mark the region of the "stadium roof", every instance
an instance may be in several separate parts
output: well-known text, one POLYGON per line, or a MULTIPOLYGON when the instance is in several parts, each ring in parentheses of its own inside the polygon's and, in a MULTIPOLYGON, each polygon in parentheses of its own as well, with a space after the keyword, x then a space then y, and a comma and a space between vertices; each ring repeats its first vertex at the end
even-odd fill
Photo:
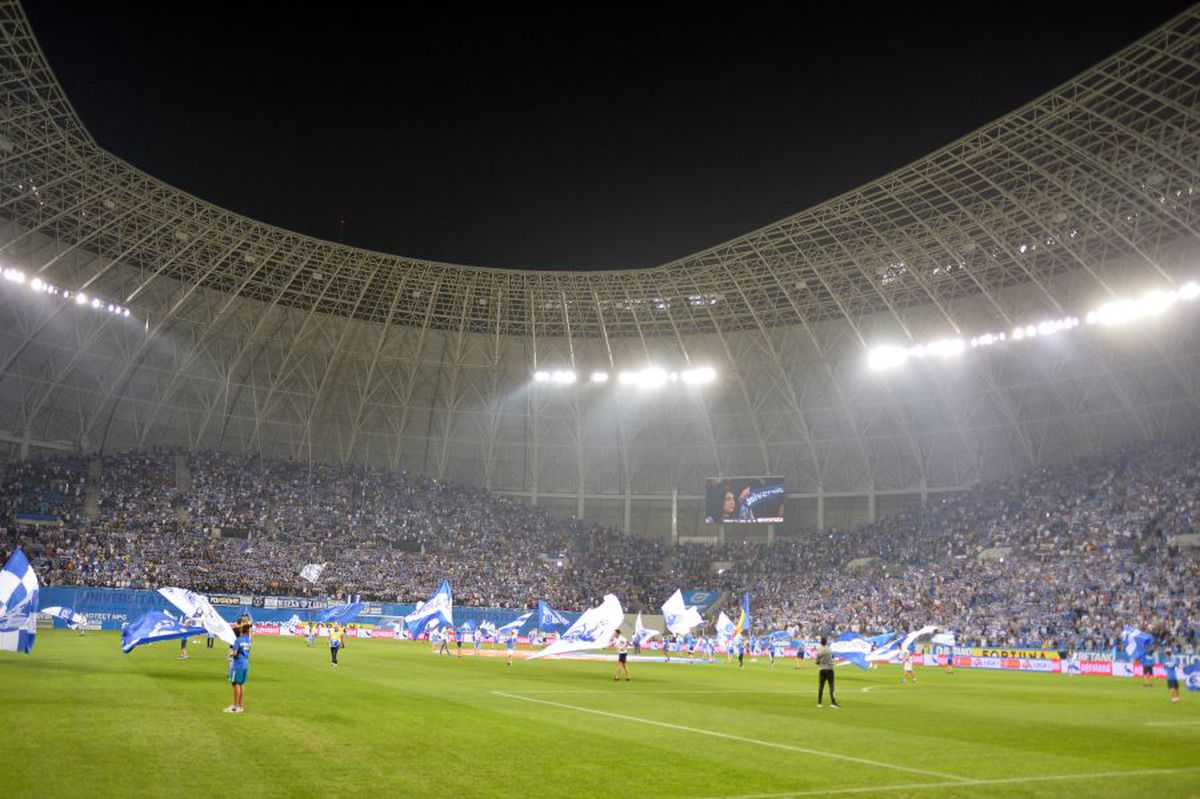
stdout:
POLYGON ((1159 435, 1180 425, 1166 408, 1184 407, 1183 426, 1196 425, 1194 359, 1175 353, 1160 358, 1171 396, 1145 397, 1116 379, 1111 353, 1093 353, 1078 368, 1100 380, 1063 387, 1047 368, 1018 378, 1008 366, 948 392, 941 377, 914 394, 861 383, 861 356, 882 336, 905 343, 1023 324, 1040 315, 1063 315, 1144 287, 1176 288, 1194 276, 1200 200, 1200 9, 1191 9, 1105 61, 1018 110, 885 177, 724 244, 648 269, 600 272, 525 271, 439 263, 358 249, 273 227, 217 207, 157 180, 100 148, 74 113, 17 2, 0 2, 0 219, 0 254, 28 277, 133 313, 136 331, 113 320, 63 327, 61 311, 1 297, 10 340, 0 350, 0 392, 12 413, 14 438, 66 439, 85 449, 168 442, 408 466, 512 490, 572 493, 662 494, 708 473, 785 471, 811 490, 957 485, 976 479, 999 446, 1004 470, 1037 462, 1055 445, 1054 420, 1095 413, 1094 422, 1066 421, 1066 449, 1092 450, 1115 413, 1125 434, 1159 435), (666 358, 683 366, 717 360, 730 381, 682 414, 669 407, 643 411, 655 433, 640 438, 625 409, 521 394, 534 367, 617 368, 666 358), (1036 388, 1045 400, 1018 396, 1036 388))

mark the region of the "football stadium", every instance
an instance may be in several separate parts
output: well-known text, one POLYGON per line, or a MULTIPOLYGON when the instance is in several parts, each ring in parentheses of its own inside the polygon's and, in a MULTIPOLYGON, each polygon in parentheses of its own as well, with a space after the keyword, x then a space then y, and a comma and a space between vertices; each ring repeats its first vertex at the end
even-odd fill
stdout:
POLYGON ((0 0, 0 704, 0 796, 365 796, 946 797, 1200 795, 1200 5, 1178 13, 1050 91, 879 178, 719 244, 651 267, 595 270, 498 268, 405 257, 289 230, 203 200, 105 149, 82 122, 22 3, 0 0))

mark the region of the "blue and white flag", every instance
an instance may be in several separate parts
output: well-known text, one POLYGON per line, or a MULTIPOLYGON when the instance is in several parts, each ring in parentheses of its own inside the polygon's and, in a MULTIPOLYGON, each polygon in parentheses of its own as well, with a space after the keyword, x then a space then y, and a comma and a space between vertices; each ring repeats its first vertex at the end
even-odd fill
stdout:
POLYGON ((856 633, 848 632, 842 634, 829 647, 834 657, 851 663, 863 669, 868 669, 867 656, 874 650, 869 641, 856 633))
POLYGON ((903 640, 899 648, 904 651, 913 651, 916 644, 929 641, 932 636, 937 633, 940 628, 935 625, 927 625, 917 630, 909 633, 903 640))
POLYGON ((1196 661, 1183 667, 1181 670, 1183 675, 1183 681, 1186 687, 1190 691, 1200 691, 1200 661, 1196 661))
POLYGON ((360 602, 354 602, 347 604, 334 606, 318 614, 317 620, 323 622, 331 622, 345 625, 354 621, 361 613, 365 608, 365 604, 360 602))
POLYGON ((438 589, 427 602, 422 603, 411 613, 403 619, 415 640, 421 633, 441 625, 448 625, 453 626, 453 600, 449 581, 444 578, 438 589))
POLYGON ((718 640, 722 642, 728 641, 735 634, 735 624, 722 610, 719 614, 716 626, 716 632, 718 640))
POLYGON ((640 646, 645 644, 655 636, 660 635, 660 631, 644 627, 640 610, 636 619, 633 641, 640 646))
POLYGON ((934 645, 947 646, 951 647, 956 646, 956 638, 953 632, 946 631, 946 632, 937 633, 930 638, 930 643, 934 645))
POLYGON ((207 632, 204 627, 187 625, 173 618, 163 611, 150 611, 129 624, 123 629, 121 639, 121 650, 128 654, 136 647, 161 641, 203 635, 207 632))
POLYGON ((86 624, 87 618, 82 614, 77 613, 72 609, 59 606, 49 606, 51 607, 41 608, 39 612, 61 620, 67 624, 71 629, 76 629, 86 624))
POLYGON ((522 614, 513 620, 495 630, 496 636, 505 636, 519 632, 522 627, 526 625, 533 615, 533 611, 529 611, 522 614))
POLYGON ((695 627, 703 623, 703 618, 695 607, 685 605, 681 590, 677 589, 662 607, 665 625, 669 631, 677 635, 686 635, 695 627))
POLYGON ((236 638, 231 626, 215 609, 206 597, 186 589, 177 587, 163 587, 157 591, 188 618, 193 619, 202 626, 205 630, 231 646, 235 643, 236 638))
POLYGON ((620 602, 614 594, 607 594, 601 604, 584 612, 559 639, 527 659, 534 659, 547 656, 607 647, 624 617, 624 611, 620 602))
POLYGON ((299 576, 313 584, 317 584, 328 563, 311 563, 305 565, 301 570, 299 576))
POLYGON ((0 650, 21 652, 28 654, 34 645, 39 604, 39 584, 36 574, 19 546, 0 572, 0 650))
POLYGON ((544 632, 553 632, 567 629, 571 626, 571 622, 567 618, 547 604, 544 600, 539 600, 538 607, 538 629, 544 632))
POLYGON ((1154 645, 1154 636, 1149 633, 1144 632, 1130 625, 1126 625, 1120 636, 1122 650, 1132 661, 1142 661, 1148 649, 1154 645))

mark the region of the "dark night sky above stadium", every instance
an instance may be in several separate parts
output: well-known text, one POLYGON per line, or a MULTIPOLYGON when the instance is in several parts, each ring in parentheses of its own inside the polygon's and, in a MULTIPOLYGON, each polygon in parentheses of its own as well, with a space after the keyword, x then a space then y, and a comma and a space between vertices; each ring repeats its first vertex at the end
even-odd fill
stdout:
POLYGON ((410 256, 490 266, 575 270, 648 266, 672 260, 745 233, 885 174, 1016 108, 1119 49, 1186 8, 1188 2, 1125 3, 1117 13, 1096 2, 896 3, 875 7, 852 3, 451 4, 388 3, 78 2, 27 0, 36 34, 79 114, 102 146, 155 176, 213 202, 270 223, 336 241, 344 218, 346 243, 410 256))

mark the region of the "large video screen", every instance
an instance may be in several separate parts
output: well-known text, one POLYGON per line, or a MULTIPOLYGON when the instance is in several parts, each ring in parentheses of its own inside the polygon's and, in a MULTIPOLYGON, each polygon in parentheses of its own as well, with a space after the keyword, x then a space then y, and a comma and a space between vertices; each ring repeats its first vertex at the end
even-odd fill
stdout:
POLYGON ((737 477, 707 478, 706 483, 706 522, 711 524, 726 523, 782 523, 785 494, 784 477, 737 477))

